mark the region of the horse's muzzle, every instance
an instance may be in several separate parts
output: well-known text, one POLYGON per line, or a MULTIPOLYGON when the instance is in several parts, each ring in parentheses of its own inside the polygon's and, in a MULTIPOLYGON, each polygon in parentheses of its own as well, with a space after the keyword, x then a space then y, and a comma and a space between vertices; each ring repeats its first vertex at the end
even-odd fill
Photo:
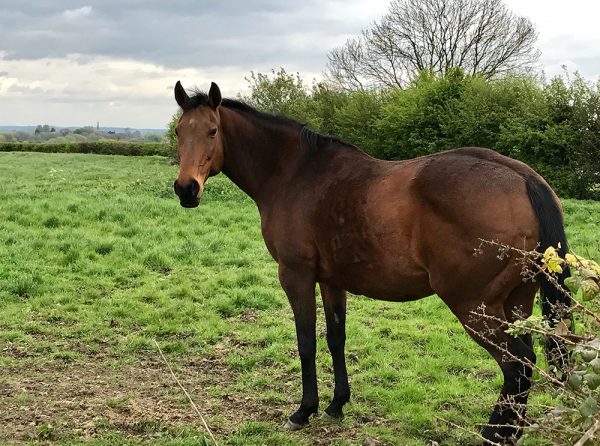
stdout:
POLYGON ((200 191, 200 187, 199 183, 195 180, 191 180, 187 185, 183 186, 180 185, 176 179, 173 186, 175 194, 179 197, 181 206, 187 208, 194 208, 198 206, 200 202, 200 198, 199 195, 200 191))

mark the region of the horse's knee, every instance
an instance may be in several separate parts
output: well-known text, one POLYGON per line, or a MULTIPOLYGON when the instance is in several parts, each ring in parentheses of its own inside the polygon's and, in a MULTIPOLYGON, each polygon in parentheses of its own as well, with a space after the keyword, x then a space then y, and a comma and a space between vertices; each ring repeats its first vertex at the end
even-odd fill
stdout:
POLYGON ((327 344, 329 349, 332 354, 338 353, 339 351, 344 349, 345 345, 346 338, 345 333, 327 333, 327 344))

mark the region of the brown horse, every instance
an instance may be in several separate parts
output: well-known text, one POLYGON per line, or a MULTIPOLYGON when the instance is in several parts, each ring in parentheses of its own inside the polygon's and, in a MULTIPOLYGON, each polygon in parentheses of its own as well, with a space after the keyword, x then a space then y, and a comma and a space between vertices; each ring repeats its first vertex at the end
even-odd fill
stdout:
MULTIPOLYGON (((496 250, 489 248, 474 256, 482 238, 530 250, 560 244, 567 247, 559 201, 547 183, 527 165, 482 148, 463 148, 404 161, 381 161, 338 139, 318 134, 287 118, 262 113, 236 100, 222 99, 218 86, 213 83, 208 94, 196 93, 190 98, 179 82, 175 86, 175 99, 184 112, 177 126, 180 171, 173 187, 183 207, 197 207, 207 178, 221 171, 257 203, 266 247, 278 264, 279 278, 294 313, 302 375, 302 399, 299 409, 288 419, 287 428, 300 429, 319 408, 315 363, 316 343, 316 282, 321 286, 327 329, 327 341, 333 360, 335 380, 334 398, 324 412, 334 417, 341 417, 343 405, 349 401, 350 393, 344 355, 346 291, 389 301, 411 301, 437 293, 477 342, 488 350, 499 364, 504 376, 504 385, 489 422, 481 433, 487 441, 510 445, 521 433, 520 421, 525 411, 535 356, 531 336, 510 337, 503 331, 503 324, 473 320, 471 312, 485 304, 485 313, 504 321, 531 314, 538 283, 522 281, 521 268, 509 257, 498 260, 496 250)), ((542 279, 543 312, 552 319, 554 304, 570 302, 542 279)))

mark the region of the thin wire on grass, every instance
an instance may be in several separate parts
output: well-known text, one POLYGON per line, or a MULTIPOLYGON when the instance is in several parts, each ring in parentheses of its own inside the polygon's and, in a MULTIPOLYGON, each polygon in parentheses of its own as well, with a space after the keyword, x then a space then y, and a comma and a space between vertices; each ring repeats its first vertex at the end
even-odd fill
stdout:
POLYGON ((208 426, 203 416, 189 394, 177 377, 174 373, 170 365, 162 351, 158 343, 155 339, 154 342, 164 363, 166 364, 172 376, 178 385, 184 393, 188 399, 191 405, 194 409, 200 418, 206 430, 209 434, 212 440, 216 446, 218 446, 218 443, 209 427, 208 426))

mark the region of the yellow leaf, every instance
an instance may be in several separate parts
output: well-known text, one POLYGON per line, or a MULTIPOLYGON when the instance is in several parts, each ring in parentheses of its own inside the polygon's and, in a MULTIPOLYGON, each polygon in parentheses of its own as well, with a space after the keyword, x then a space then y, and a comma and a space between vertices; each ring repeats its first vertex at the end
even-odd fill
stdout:
MULTIPOLYGON (((592 260, 585 258, 573 253, 567 253, 565 256, 565 261, 570 267, 575 268, 579 271, 583 271, 586 276, 600 276, 600 265, 596 262, 592 260)), ((553 255, 551 247, 544 252, 544 259, 550 259, 553 255)))
POLYGON ((548 259, 552 257, 557 256, 557 254, 556 250, 553 246, 549 246, 545 251, 543 255, 544 260, 545 259, 548 259))
POLYGON ((600 276, 600 265, 594 261, 589 260, 591 261, 588 262, 590 263, 590 267, 596 274, 600 276))
POLYGON ((564 261, 558 254, 558 253, 554 247, 550 246, 544 251, 542 261, 546 266, 548 271, 552 273, 557 273, 559 274, 563 272, 561 265, 564 261))
POLYGON ((562 267, 560 266, 560 262, 552 261, 548 263, 548 269, 549 271, 554 273, 561 274, 563 271, 562 267))
POLYGON ((598 285, 595 281, 589 279, 583 281, 581 286, 582 290, 582 296, 584 301, 588 301, 597 298, 600 294, 600 289, 598 285))
POLYGON ((568 265, 572 267, 576 267, 581 265, 579 257, 571 253, 567 253, 565 257, 565 259, 568 265))

